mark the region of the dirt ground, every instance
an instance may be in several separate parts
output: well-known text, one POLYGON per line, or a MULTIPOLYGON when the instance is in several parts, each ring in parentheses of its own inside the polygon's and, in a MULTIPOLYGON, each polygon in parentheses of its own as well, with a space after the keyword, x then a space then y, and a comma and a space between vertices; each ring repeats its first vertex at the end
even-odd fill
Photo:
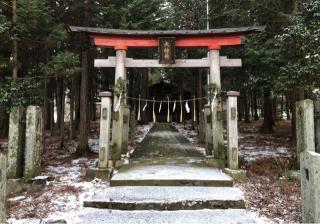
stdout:
POLYGON ((244 182, 236 184, 245 192, 247 203, 247 208, 274 221, 276 223, 301 223, 301 200, 300 181, 290 178, 288 171, 294 169, 296 164, 296 158, 295 147, 291 138, 291 125, 289 121, 284 121, 278 122, 274 128, 275 132, 272 134, 260 134, 259 129, 261 126, 261 121, 259 122, 254 122, 247 124, 241 122, 239 126, 240 134, 240 155, 245 149, 246 153, 242 153, 240 164, 242 168, 247 170, 248 179, 244 182))

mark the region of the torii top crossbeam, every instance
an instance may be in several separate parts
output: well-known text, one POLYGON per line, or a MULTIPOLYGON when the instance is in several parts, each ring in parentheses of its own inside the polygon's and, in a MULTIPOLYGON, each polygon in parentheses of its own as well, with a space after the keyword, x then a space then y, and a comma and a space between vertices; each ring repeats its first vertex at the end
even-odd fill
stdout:
POLYGON ((242 38, 247 34, 263 31, 264 27, 251 27, 229 28, 202 30, 178 30, 166 31, 152 30, 148 31, 128 30, 107 29, 99 28, 82 27, 70 26, 70 30, 73 32, 80 32, 88 34, 92 39, 93 45, 104 47, 112 47, 116 50, 128 50, 128 48, 142 48, 159 47, 159 37, 175 37, 175 45, 180 48, 201 47, 205 47, 209 50, 220 50, 224 46, 231 46, 240 45, 242 42, 242 38))

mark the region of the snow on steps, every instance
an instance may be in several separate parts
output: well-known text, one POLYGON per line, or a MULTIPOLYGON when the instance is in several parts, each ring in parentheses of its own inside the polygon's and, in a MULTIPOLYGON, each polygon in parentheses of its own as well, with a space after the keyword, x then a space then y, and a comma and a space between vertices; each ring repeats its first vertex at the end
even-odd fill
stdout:
POLYGON ((222 209, 235 208, 240 209, 245 208, 244 198, 242 193, 239 189, 230 187, 156 187, 146 186, 132 187, 115 187, 109 188, 104 192, 94 196, 90 199, 84 201, 84 207, 103 208, 122 210, 184 210, 207 209, 222 209))
POLYGON ((220 170, 216 168, 207 165, 191 164, 145 164, 139 163, 141 164, 130 164, 123 167, 111 178, 110 186, 179 186, 200 186, 223 187, 221 186, 229 187, 233 186, 232 178, 227 175, 220 170))

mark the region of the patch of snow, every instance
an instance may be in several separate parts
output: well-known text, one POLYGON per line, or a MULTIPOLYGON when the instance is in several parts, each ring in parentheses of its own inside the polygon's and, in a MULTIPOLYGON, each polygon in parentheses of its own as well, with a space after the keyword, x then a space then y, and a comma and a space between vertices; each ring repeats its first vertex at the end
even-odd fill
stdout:
POLYGON ((26 199, 26 197, 24 196, 16 196, 18 197, 10 198, 9 197, 8 201, 20 201, 26 199))
POLYGON ((278 157, 290 158, 293 156, 292 155, 289 151, 289 149, 282 147, 277 148, 265 147, 253 147, 240 145, 239 150, 239 156, 248 162, 251 162, 255 160, 267 158, 280 158, 278 157))
POLYGON ((90 138, 88 141, 88 145, 91 150, 96 153, 100 152, 99 151, 99 139, 94 139, 90 138))

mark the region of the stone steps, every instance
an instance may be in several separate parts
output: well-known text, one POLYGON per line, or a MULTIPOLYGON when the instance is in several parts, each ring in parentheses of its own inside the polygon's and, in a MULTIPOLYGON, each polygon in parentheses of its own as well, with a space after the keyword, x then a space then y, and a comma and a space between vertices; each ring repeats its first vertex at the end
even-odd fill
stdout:
POLYGON ((207 209, 222 209, 235 208, 240 209, 245 208, 244 197, 241 191, 237 188, 225 187, 160 187, 141 186, 137 187, 113 187, 106 189, 106 191, 101 194, 97 194, 90 199, 84 201, 84 206, 87 207, 122 210, 184 210, 207 209))
POLYGON ((232 187, 233 183, 232 178, 227 175, 220 170, 211 166, 204 164, 196 164, 192 163, 186 164, 153 164, 134 163, 127 165, 123 166, 112 178, 110 182, 110 186, 114 187, 115 186, 191 186, 228 187, 232 187))
POLYGON ((106 224, 118 224, 122 223, 129 224, 148 224, 152 223, 161 224, 208 224, 230 224, 265 223, 261 220, 260 220, 252 214, 242 209, 208 210, 195 210, 167 211, 156 211, 152 210, 148 211, 130 211, 108 210, 94 209, 90 209, 85 212, 78 215, 76 219, 72 219, 72 223, 77 224, 79 223, 84 224, 103 223, 106 224))

